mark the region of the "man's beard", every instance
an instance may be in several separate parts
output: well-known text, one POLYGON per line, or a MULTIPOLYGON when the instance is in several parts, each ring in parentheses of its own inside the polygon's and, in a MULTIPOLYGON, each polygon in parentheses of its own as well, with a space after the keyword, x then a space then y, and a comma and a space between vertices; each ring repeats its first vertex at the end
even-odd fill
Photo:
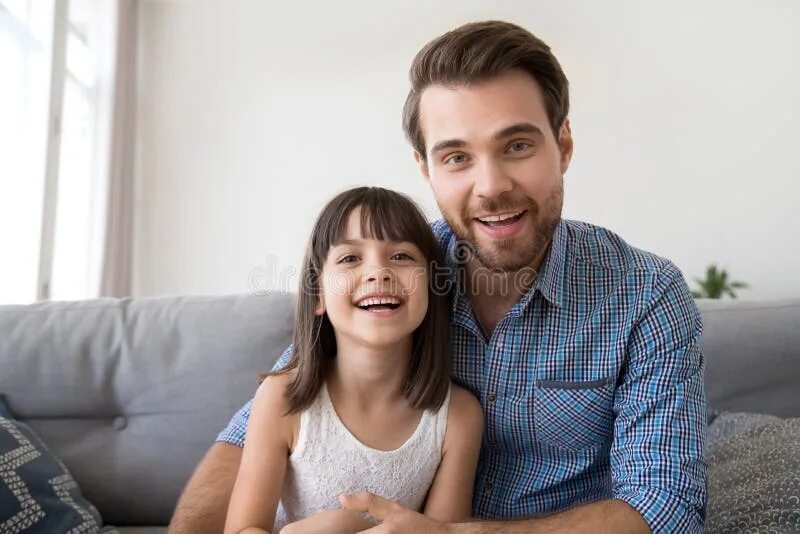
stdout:
POLYGON ((532 266, 537 259, 541 257, 550 243, 561 216, 563 201, 563 177, 541 207, 534 199, 515 200, 502 196, 482 202, 479 211, 466 209, 462 214, 460 220, 456 221, 442 210, 443 216, 459 241, 456 253, 458 262, 468 261, 474 257, 484 267, 494 272, 513 273, 532 266), (533 218, 534 236, 526 242, 517 236, 506 239, 495 239, 490 246, 483 245, 477 240, 471 224, 477 214, 527 210, 525 217, 533 218))

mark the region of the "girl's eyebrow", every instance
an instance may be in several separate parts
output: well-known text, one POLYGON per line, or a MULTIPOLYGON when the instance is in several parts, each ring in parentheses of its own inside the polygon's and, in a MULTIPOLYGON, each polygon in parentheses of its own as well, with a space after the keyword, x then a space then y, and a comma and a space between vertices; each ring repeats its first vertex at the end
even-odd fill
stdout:
MULTIPOLYGON (((331 244, 331 247, 343 246, 348 245, 360 245, 364 243, 364 240, 360 239, 343 239, 331 244)), ((416 246, 413 242, 409 241, 378 240, 383 241, 392 245, 412 245, 416 246)))

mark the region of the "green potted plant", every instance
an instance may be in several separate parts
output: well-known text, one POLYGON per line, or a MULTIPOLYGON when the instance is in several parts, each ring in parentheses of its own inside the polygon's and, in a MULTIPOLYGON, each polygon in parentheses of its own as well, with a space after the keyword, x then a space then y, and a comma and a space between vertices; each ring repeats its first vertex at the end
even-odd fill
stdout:
POLYGON ((749 287, 746 283, 738 281, 729 281, 727 271, 718 267, 716 264, 711 264, 706 271, 706 275, 704 279, 698 278, 695 279, 699 286, 698 290, 691 293, 696 298, 704 298, 719 299, 726 295, 736 299, 736 295, 735 290, 749 287))

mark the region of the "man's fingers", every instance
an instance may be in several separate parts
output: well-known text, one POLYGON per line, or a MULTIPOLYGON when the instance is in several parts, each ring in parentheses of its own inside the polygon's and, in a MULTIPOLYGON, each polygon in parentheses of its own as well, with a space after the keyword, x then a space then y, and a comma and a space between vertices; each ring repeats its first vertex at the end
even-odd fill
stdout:
POLYGON ((380 524, 366 530, 360 531, 359 530, 358 534, 385 534, 386 532, 384 525, 380 524))
POLYGON ((356 494, 340 494, 339 500, 343 507, 358 512, 367 513, 378 521, 382 521, 391 513, 403 508, 396 503, 371 493, 363 492, 356 494))

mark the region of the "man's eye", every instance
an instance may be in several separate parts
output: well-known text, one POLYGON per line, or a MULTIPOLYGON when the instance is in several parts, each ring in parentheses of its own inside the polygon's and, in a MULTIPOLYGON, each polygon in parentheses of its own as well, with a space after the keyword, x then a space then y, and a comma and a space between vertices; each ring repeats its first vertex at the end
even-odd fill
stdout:
POLYGON ((509 145, 508 151, 517 153, 522 152, 533 146, 529 143, 525 142, 516 142, 509 145))
POLYGON ((351 263, 358 260, 358 256, 351 254, 350 254, 340 258, 337 262, 337 264, 346 263, 351 263))
POLYGON ((449 156, 445 159, 443 163, 447 165, 448 164, 452 164, 459 165, 464 163, 468 160, 465 154, 454 154, 449 156))

